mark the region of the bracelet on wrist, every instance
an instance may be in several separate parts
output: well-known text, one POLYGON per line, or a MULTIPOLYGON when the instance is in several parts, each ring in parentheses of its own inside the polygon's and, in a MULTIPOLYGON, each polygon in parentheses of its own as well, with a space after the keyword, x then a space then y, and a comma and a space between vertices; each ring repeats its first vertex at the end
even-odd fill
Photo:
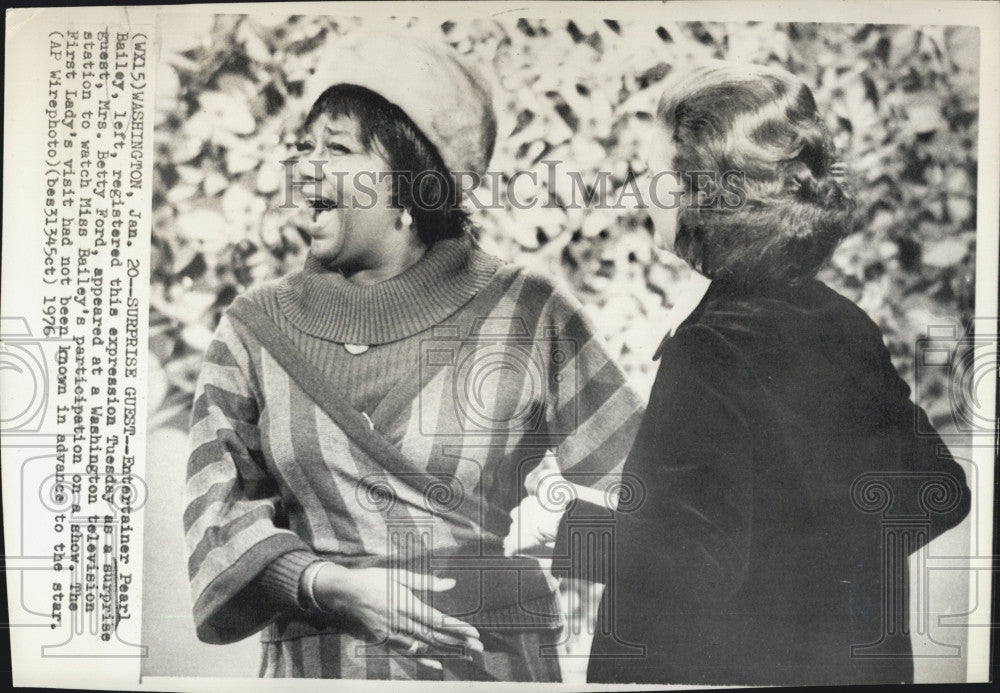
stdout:
POLYGON ((320 560, 308 565, 303 572, 300 581, 301 592, 304 599, 306 609, 311 611, 322 612, 326 611, 319 603, 315 596, 315 584, 319 573, 329 562, 320 560))

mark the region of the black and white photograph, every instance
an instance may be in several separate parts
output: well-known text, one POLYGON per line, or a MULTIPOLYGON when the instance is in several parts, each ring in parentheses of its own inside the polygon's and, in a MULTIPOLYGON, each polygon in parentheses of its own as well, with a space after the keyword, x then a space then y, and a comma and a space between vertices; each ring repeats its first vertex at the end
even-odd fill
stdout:
POLYGON ((90 19, 39 28, 38 108, 47 114, 46 164, 32 180, 39 236, 23 269, 11 268, 31 245, 4 243, 4 457, 4 491, 10 616, 42 628, 11 629, 12 652, 40 658, 25 685, 58 685, 71 657, 113 657, 136 677, 94 687, 237 690, 259 679, 498 682, 574 690, 645 684, 709 687, 922 684, 990 681, 997 356, 997 75, 993 3, 912 3, 912 13, 891 13, 858 3, 817 2, 814 14, 779 3, 586 3, 245 3, 146 9, 104 28, 90 19), (12 277, 34 272, 41 288, 11 300, 12 277), (37 394, 9 397, 30 374, 37 394), (36 639, 66 626, 69 636, 39 646, 36 639), (35 300, 40 318, 21 317, 35 300))

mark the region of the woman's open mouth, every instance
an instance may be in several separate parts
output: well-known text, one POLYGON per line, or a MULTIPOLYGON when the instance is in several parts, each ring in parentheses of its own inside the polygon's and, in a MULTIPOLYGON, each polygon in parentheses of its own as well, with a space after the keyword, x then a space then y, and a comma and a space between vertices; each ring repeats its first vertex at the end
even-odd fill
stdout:
POLYGON ((327 198, 315 198, 308 201, 309 206, 312 210, 312 218, 313 222, 317 222, 322 214, 330 212, 339 208, 336 202, 327 198))

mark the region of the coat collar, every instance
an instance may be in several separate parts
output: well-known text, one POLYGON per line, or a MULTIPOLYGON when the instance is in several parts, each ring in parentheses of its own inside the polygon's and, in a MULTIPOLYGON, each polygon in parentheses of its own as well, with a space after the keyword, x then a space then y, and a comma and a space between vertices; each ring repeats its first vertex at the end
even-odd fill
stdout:
POLYGON ((711 285, 711 280, 698 272, 692 269, 688 278, 683 281, 676 299, 667 316, 667 330, 664 337, 653 356, 653 360, 658 360, 668 340, 675 334, 677 330, 692 314, 703 300, 711 285))

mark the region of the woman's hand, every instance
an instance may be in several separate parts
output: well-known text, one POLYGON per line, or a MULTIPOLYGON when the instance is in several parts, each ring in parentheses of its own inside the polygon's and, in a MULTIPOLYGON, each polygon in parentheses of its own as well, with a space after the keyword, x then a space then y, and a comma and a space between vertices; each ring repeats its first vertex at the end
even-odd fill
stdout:
POLYGON ((525 488, 529 495, 510 513, 512 523, 504 544, 505 556, 517 555, 550 558, 563 512, 575 500, 579 499, 595 505, 602 505, 613 511, 617 505, 617 495, 607 493, 598 489, 579 485, 568 480, 561 474, 556 457, 549 450, 543 459, 526 477, 525 488))
POLYGON ((529 495, 510 513, 512 523, 508 534, 504 541, 504 551, 506 556, 520 555, 546 558, 551 554, 562 514, 561 508, 540 502, 539 496, 529 495))
POLYGON ((563 510, 575 497, 575 485, 570 483, 561 475, 556 456, 550 449, 537 466, 527 474, 524 485, 528 494, 510 514, 512 523, 504 544, 505 555, 509 557, 517 555, 544 558, 550 557, 563 510))
POLYGON ((454 587, 454 580, 400 570, 377 568, 350 569, 329 562, 317 573, 313 590, 317 603, 325 610, 346 612, 357 618, 378 640, 389 640, 426 665, 439 670, 443 667, 439 661, 419 656, 435 646, 457 646, 483 652, 483 647, 477 630, 459 619, 446 615, 417 598, 413 591, 443 591, 454 587))

